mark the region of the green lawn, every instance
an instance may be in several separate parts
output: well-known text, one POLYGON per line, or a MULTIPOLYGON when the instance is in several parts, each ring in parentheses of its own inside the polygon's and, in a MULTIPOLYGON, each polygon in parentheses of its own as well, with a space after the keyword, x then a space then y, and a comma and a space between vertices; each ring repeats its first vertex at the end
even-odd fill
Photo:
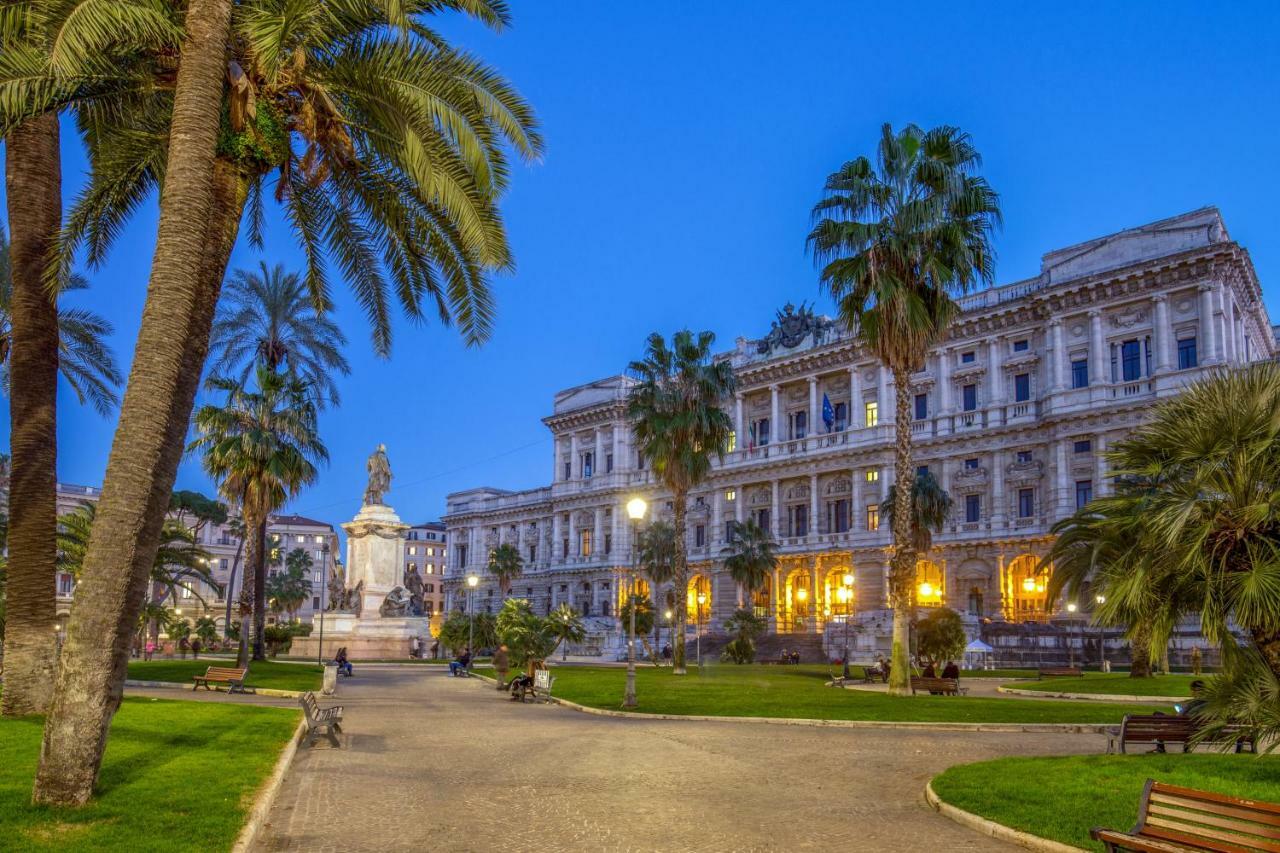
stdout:
MULTIPOLYGON (((640 667, 637 671, 637 691, 639 712, 721 716, 742 716, 889 721, 1047 723, 1119 723, 1125 713, 1142 713, 1141 706, 1055 700, 921 696, 902 698, 854 690, 834 689, 824 686, 832 670, 826 666, 720 665, 708 666, 702 676, 692 667, 688 676, 677 677, 667 668, 640 667)), ((593 707, 618 710, 623 694, 626 669, 575 667, 555 667, 555 696, 593 707)))
MULTIPOLYGON (((316 690, 320 688, 322 679, 322 666, 260 661, 251 663, 245 686, 296 691, 316 690)), ((225 660, 180 660, 132 661, 128 664, 128 679, 173 682, 192 684, 192 677, 197 674, 203 674, 209 666, 227 666, 235 664, 225 660)))
POLYGON ((1048 758, 1009 758, 952 767, 933 780, 933 789, 945 802, 1008 826, 1079 847, 1099 850, 1103 847, 1089 839, 1089 828, 1100 826, 1128 831, 1136 821, 1139 796, 1147 778, 1226 794, 1280 802, 1280 757, 1205 753, 1174 754, 1096 755, 1048 758))
POLYGON ((98 795, 89 806, 75 811, 31 806, 31 789, 42 736, 42 718, 0 718, 0 849, 30 851, 195 851, 228 850, 241 829, 256 792, 277 761, 278 755, 297 725, 299 712, 280 709, 211 703, 126 699, 114 720, 100 776, 98 795))
POLYGON ((1196 680, 1203 680, 1208 677, 1176 674, 1155 676, 1150 678, 1134 679, 1123 673, 1102 674, 1096 673, 1077 678, 1072 677, 1052 678, 1008 685, 1019 689, 1109 695, 1120 694, 1146 696, 1189 697, 1191 693, 1191 683, 1196 680))

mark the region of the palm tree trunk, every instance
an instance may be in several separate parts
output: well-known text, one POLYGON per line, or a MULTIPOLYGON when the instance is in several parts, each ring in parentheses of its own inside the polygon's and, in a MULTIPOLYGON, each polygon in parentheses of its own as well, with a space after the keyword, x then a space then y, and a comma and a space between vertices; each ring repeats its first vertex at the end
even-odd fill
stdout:
POLYGON ((686 531, 687 493, 681 489, 673 491, 673 500, 675 535, 675 545, 673 559, 673 582, 676 595, 673 631, 673 675, 683 675, 687 673, 685 643, 688 590, 688 571, 686 547, 686 531))
POLYGON ((258 576, 257 566, 264 563, 264 552, 265 538, 262 534, 265 525, 259 520, 260 514, 246 508, 244 515, 246 533, 245 566, 239 600, 240 624, 237 666, 246 667, 255 652, 255 646, 260 645, 260 637, 256 627, 258 576))
POLYGON ((9 498, 7 617, 4 639, 5 686, 0 698, 0 715, 45 714, 51 702, 56 665, 56 645, 53 632, 56 625, 56 396, 59 359, 59 338, 56 299, 45 285, 44 272, 62 220, 58 115, 49 113, 26 121, 6 137, 6 188, 11 240, 11 273, 10 424, 11 460, 9 498))
POLYGON ((225 595, 226 601, 224 621, 224 630, 230 627, 232 614, 232 604, 237 572, 243 551, 245 538, 242 530, 232 564, 225 595))
POLYGON ((893 510, 892 551, 890 570, 890 591, 894 612, 890 666, 889 693, 893 695, 910 695, 910 627, 913 614, 912 597, 915 562, 911 497, 914 474, 912 467, 912 440, 910 416, 910 373, 908 369, 894 366, 895 396, 895 500, 893 510))
POLYGON ((1131 659, 1130 678, 1147 678, 1151 676, 1151 627, 1146 621, 1139 621, 1134 627, 1130 639, 1131 659))
POLYGON ((1280 631, 1270 631, 1263 629, 1255 628, 1250 631, 1251 638, 1268 669, 1274 675, 1280 678, 1280 631))
POLYGON ((139 613, 167 507, 206 350, 217 290, 203 285, 209 245, 222 236, 210 231, 214 206, 214 152, 220 117, 231 0, 190 0, 185 19, 186 30, 175 88, 166 175, 160 198, 160 219, 149 289, 128 384, 108 465, 94 530, 84 562, 80 590, 72 609, 50 713, 46 722, 33 799, 41 804, 79 806, 91 799, 112 719, 121 701, 131 633, 139 613))
POLYGON ((267 518, 264 514, 258 524, 255 536, 257 540, 257 558, 253 564, 254 576, 253 599, 253 650, 252 660, 266 660, 264 640, 266 609, 266 540, 267 518))

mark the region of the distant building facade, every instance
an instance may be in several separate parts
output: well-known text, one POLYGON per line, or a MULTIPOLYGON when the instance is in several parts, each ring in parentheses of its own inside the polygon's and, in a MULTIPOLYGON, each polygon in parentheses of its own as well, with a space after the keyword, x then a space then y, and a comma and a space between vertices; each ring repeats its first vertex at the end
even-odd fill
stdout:
POLYGON ((412 568, 419 573, 423 581, 424 616, 436 616, 444 611, 444 592, 443 581, 447 557, 446 528, 443 522, 433 521, 413 526, 406 532, 404 572, 406 576, 412 568))
MULTIPOLYGON (((1036 568, 1051 543, 1050 526, 1110 487, 1103 451, 1143 421, 1151 406, 1214 370, 1277 357, 1277 343, 1248 252, 1230 239, 1218 210, 1208 208, 1047 253, 1037 277, 961 297, 961 312, 945 341, 912 378, 911 419, 917 466, 928 469, 954 499, 952 516, 916 568, 919 604, 956 608, 974 625, 1035 626, 1066 618, 1064 603, 1046 600, 1047 575, 1036 568)), ((779 634, 827 634, 856 624, 859 650, 887 647, 889 526, 880 522, 880 504, 893 478, 893 378, 859 342, 827 318, 788 306, 762 339, 739 338, 724 358, 736 371, 737 394, 727 405, 735 425, 734 445, 690 500, 686 546, 690 559, 689 628, 718 626, 739 606, 751 606, 779 634), (779 545, 780 567, 749 603, 721 566, 728 522, 752 517, 772 532, 779 545)), ((669 500, 638 458, 624 413, 631 379, 615 376, 560 392, 544 422, 553 434, 552 483, 526 492, 480 487, 448 495, 446 608, 464 608, 464 577, 477 574, 476 607, 496 612, 502 599, 485 568, 488 553, 500 543, 517 546, 526 564, 510 595, 529 598, 540 613, 566 602, 585 615, 600 651, 616 643, 620 589, 634 557, 624 502, 641 494, 659 514, 669 514, 669 500)), ((1024 631, 992 630, 1019 643, 1024 631)), ((662 612, 663 591, 649 591, 662 612)))

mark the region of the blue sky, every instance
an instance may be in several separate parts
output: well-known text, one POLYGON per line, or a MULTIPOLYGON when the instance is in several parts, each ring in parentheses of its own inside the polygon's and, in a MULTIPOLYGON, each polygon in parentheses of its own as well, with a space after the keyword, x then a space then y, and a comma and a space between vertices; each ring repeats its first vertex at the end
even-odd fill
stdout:
MULTIPOLYGON (((1047 250, 1209 204, 1220 206, 1232 236, 1252 252, 1273 318, 1280 322, 1280 246, 1271 194, 1280 183, 1280 160, 1271 153, 1280 118, 1277 11, 1273 4, 911 4, 720 2, 624 3, 512 0, 516 26, 496 36, 468 22, 450 21, 443 29, 506 73, 537 108, 549 145, 544 163, 517 169, 504 209, 519 269, 495 283, 500 315, 493 340, 479 351, 462 348, 451 330, 399 322, 391 360, 372 357, 365 320, 342 290, 338 303, 354 373, 340 385, 344 405, 321 418, 332 463, 290 509, 338 523, 358 509, 367 454, 379 441, 387 443, 396 478, 389 500, 409 522, 439 517, 448 492, 479 485, 526 489, 551 477, 550 436, 541 423, 557 390, 622 371, 651 331, 711 328, 726 349, 737 335, 759 336, 785 301, 814 300, 825 310, 802 240, 824 177, 847 159, 872 151, 882 123, 954 124, 970 132, 985 158, 984 172, 1002 197, 1006 225, 997 238, 999 282, 1035 275, 1047 250)), ((155 231, 154 204, 135 219, 105 268, 89 274, 93 290, 75 304, 90 305, 115 323, 114 349, 127 367, 140 318, 155 231)), ((100 484, 114 425, 62 396, 59 479, 100 484)), ((260 257, 298 267, 299 253, 277 221, 270 229, 265 253, 240 245, 232 265, 254 265, 260 257)), ((64 184, 69 197, 83 181, 84 161, 67 128, 64 184)), ((182 466, 178 486, 212 491, 195 461, 182 466)))

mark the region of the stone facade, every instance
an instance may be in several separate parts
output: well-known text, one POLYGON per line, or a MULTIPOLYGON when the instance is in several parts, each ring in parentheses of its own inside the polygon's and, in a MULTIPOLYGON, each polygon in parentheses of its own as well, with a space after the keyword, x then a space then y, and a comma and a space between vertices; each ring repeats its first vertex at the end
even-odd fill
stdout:
POLYGON ((424 611, 427 616, 434 616, 444 611, 444 596, 443 577, 447 560, 446 527, 442 522, 432 521, 410 527, 406 533, 404 560, 404 569, 406 573, 412 568, 419 572, 424 582, 424 611))
MULTIPOLYGON (((953 515, 919 564, 918 591, 922 606, 947 605, 982 623, 1040 623, 1059 617, 1065 602, 1047 602, 1037 564, 1049 545, 1051 524, 1108 487, 1104 450, 1142 421, 1152 404, 1213 370, 1276 357, 1278 346, 1247 251, 1230 239, 1216 208, 1204 209, 1047 253, 1037 277, 965 296, 950 335, 911 379, 916 465, 927 466, 954 499, 953 515)), ((734 446, 691 500, 686 544, 691 565, 690 618, 715 627, 744 601, 718 563, 728 521, 752 516, 774 531, 782 565, 752 604, 778 633, 843 630, 846 608, 859 628, 858 646, 875 649, 887 638, 888 525, 879 525, 879 504, 893 477, 893 382, 871 353, 830 320, 788 305, 763 339, 740 339, 723 355, 735 368, 739 393, 727 404, 736 426, 734 446), (846 573, 854 576, 852 603, 839 594, 846 573), (701 613, 694 602, 698 591, 708 599, 701 613)), ((527 565, 511 594, 532 599, 539 612, 566 601, 585 613, 603 644, 614 630, 620 584, 632 559, 624 502, 639 493, 662 513, 669 503, 638 460, 624 414, 630 379, 619 375, 559 392, 545 423, 554 436, 552 485, 527 491, 475 488, 448 496, 449 555, 445 607, 463 607, 458 587, 467 573, 480 575, 476 605, 496 612, 500 596, 484 569, 488 551, 502 542, 517 545, 527 565)))

